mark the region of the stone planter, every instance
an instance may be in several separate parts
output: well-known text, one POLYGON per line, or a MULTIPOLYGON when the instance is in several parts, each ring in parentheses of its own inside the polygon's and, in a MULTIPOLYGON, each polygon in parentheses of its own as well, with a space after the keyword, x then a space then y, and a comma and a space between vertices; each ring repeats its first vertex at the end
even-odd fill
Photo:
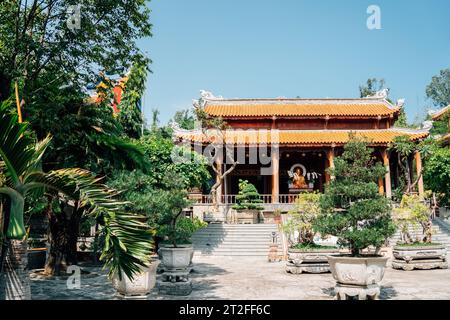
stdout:
POLYGON ((193 255, 193 249, 192 245, 180 245, 176 248, 170 245, 160 246, 158 253, 160 256, 165 269, 168 270, 176 270, 187 269, 190 265, 192 261, 193 255))
POLYGON ((45 266, 46 259, 47 253, 47 248, 31 248, 30 250, 29 248, 27 252, 28 256, 28 266, 27 266, 29 270, 39 269, 43 269, 45 266))
POLYGON ((288 248, 288 258, 286 266, 286 272, 294 274, 300 274, 304 272, 311 273, 321 273, 330 272, 330 268, 327 257, 330 256, 336 256, 340 255, 339 249, 311 249, 307 250, 303 249, 298 249, 288 248))
POLYGON ((357 297, 361 300, 369 299, 377 299, 380 292, 380 283, 384 276, 385 268, 388 258, 380 256, 354 257, 340 255, 342 256, 328 256, 327 258, 330 265, 330 269, 334 278, 337 282, 335 289, 338 300, 344 300, 348 297, 357 297))
POLYGON ((210 223, 225 223, 226 219, 225 214, 224 216, 223 212, 205 212, 203 216, 203 221, 210 223))
POLYGON ((236 219, 238 224, 255 224, 259 223, 259 211, 257 210, 243 210, 241 211, 237 211, 236 214, 236 219))
POLYGON ((147 268, 143 268, 141 273, 134 276, 134 280, 130 280, 122 271, 122 277, 120 280, 118 275, 114 276, 113 281, 112 279, 113 286, 121 296, 128 297, 146 297, 155 286, 156 282, 156 274, 157 268, 160 262, 159 260, 153 259, 150 264, 147 268))
POLYGON ((446 258, 447 251, 445 245, 432 245, 428 246, 395 246, 393 249, 393 255, 395 259, 391 262, 394 269, 401 269, 407 271, 418 269, 425 270, 437 268, 447 269, 448 265, 446 258))

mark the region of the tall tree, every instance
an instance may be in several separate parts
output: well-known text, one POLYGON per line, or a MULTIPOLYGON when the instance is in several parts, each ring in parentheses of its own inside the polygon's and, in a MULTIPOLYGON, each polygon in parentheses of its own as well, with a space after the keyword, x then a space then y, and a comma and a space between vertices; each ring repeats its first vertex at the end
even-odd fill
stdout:
POLYGON ((434 105, 440 107, 444 107, 450 104, 450 69, 444 69, 440 71, 439 75, 433 76, 430 84, 426 88, 426 94, 427 98, 431 99, 434 105))
POLYGON ((150 60, 144 56, 138 55, 135 58, 131 69, 127 76, 124 93, 119 105, 119 113, 118 118, 124 130, 124 133, 128 136, 137 139, 143 135, 144 129, 144 122, 142 98, 146 87, 146 81, 148 72, 150 72, 149 66, 150 60))
MULTIPOLYGON (((62 80, 66 83, 83 87, 90 82, 95 82, 99 69, 108 74, 118 74, 129 69, 133 58, 139 51, 135 40, 152 34, 149 20, 150 9, 146 6, 146 0, 129 0, 125 1, 103 0, 79 0, 75 2, 70 0, 3 0, 0 9, 0 76, 0 99, 4 100, 10 95, 12 87, 16 81, 20 84, 23 102, 27 102, 35 91, 47 86, 36 81, 43 73, 51 74, 57 70, 53 81, 62 80)), ((46 85, 51 85, 51 81, 46 85)))

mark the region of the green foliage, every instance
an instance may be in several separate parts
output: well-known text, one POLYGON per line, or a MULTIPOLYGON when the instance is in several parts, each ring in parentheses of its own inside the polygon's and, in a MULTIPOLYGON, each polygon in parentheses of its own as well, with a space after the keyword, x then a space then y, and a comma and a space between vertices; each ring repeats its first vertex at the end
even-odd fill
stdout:
POLYGON ((150 134, 143 137, 139 142, 149 162, 150 171, 146 173, 139 170, 127 171, 115 171, 110 180, 110 185, 118 190, 123 190, 120 196, 126 202, 123 206, 123 210, 127 212, 136 212, 146 216, 148 225, 157 231, 158 236, 162 235, 175 245, 179 239, 177 222, 184 208, 188 207, 190 203, 187 199, 187 189, 200 186, 210 178, 206 161, 203 156, 199 155, 188 149, 175 146, 171 140, 164 137, 155 130, 150 134), (179 153, 181 149, 191 162, 173 161, 174 155, 179 153))
POLYGON ((108 74, 119 74, 129 69, 134 57, 140 53, 137 43, 139 38, 151 36, 151 25, 149 21, 150 10, 146 5, 146 0, 115 1, 111 0, 49 0, 37 1, 5 0, 0 8, 0 73, 0 78, 7 79, 6 86, 0 88, 0 101, 7 97, 14 79, 20 79, 21 87, 26 103, 39 87, 35 81, 44 73, 53 73, 57 78, 64 71, 66 84, 77 84, 80 88, 91 82, 95 82, 99 70, 103 70, 108 74), (79 29, 70 30, 67 23, 68 17, 67 10, 72 5, 80 5, 81 22, 79 29))
POLYGON ((10 199, 11 207, 9 214, 10 218, 6 235, 10 239, 22 240, 25 236, 24 217, 25 202, 32 191, 37 189, 54 190, 80 202, 80 207, 85 208, 85 213, 95 218, 101 227, 101 231, 105 238, 105 246, 103 247, 101 259, 105 259, 105 266, 109 267, 111 275, 123 272, 130 278, 135 274, 140 271, 140 267, 147 264, 152 247, 152 237, 146 224, 141 222, 143 217, 132 214, 125 214, 119 210, 121 204, 116 200, 117 192, 100 183, 100 179, 95 177, 91 172, 81 169, 75 168, 54 170, 47 172, 40 171, 40 163, 46 149, 50 142, 49 138, 37 143, 30 136, 28 123, 18 124, 17 116, 9 114, 7 104, 3 103, 0 109, 0 158, 1 167, 6 177, 6 181, 0 189, 0 193, 10 199))
POLYGON ((404 109, 402 108, 399 113, 398 119, 395 121, 394 125, 395 127, 408 128, 413 128, 416 126, 408 124, 407 115, 404 109))
POLYGON ((433 121, 433 125, 431 129, 430 130, 430 134, 434 136, 435 135, 444 135, 450 132, 450 127, 449 123, 450 119, 450 111, 449 111, 440 119, 436 121, 433 121))
POLYGON ((260 199, 260 195, 254 185, 245 180, 239 179, 239 192, 236 198, 236 203, 232 208, 239 211, 242 210, 261 210, 265 207, 261 206, 262 200, 260 199))
POLYGON ((390 205, 387 199, 378 193, 377 180, 385 174, 385 168, 379 163, 375 163, 375 159, 371 155, 372 150, 367 147, 367 142, 351 135, 349 142, 345 145, 343 155, 335 159, 335 168, 331 172, 335 177, 325 191, 320 204, 321 212, 318 217, 313 223, 313 229, 317 232, 338 237, 340 245, 349 247, 353 256, 359 255, 361 250, 370 246, 381 247, 385 242, 387 238, 394 234, 395 228, 390 215, 390 205))
POLYGON ((291 210, 289 213, 289 219, 287 223, 283 225, 283 231, 289 236, 289 240, 295 238, 295 233, 298 232, 298 236, 296 241, 290 241, 293 242, 303 244, 313 244, 315 233, 312 224, 318 216, 320 212, 320 202, 321 194, 317 193, 306 193, 298 195, 295 201, 295 210, 291 210))
POLYGON ((185 110, 177 111, 174 116, 172 120, 173 122, 177 123, 180 127, 181 128, 186 130, 190 130, 194 129, 195 124, 195 120, 194 116, 191 111, 192 110, 187 109, 185 110))
POLYGON ((441 107, 444 107, 450 104, 450 69, 444 69, 440 71, 439 75, 433 76, 431 82, 426 88, 426 96, 433 101, 434 105, 441 107))
MULTIPOLYGON (((393 218, 401 233, 402 242, 407 243, 420 242, 420 239, 412 239, 412 238, 409 232, 409 227, 416 227, 418 224, 426 227, 423 229, 424 233, 432 231, 427 229, 428 224, 430 220, 430 212, 429 208, 425 205, 418 195, 404 195, 402 199, 399 207, 393 209, 393 218)), ((431 242, 431 232, 430 235, 430 239, 426 242, 431 242)))
POLYGON ((133 65, 128 75, 128 79, 125 85, 125 90, 123 94, 122 99, 118 107, 120 111, 118 116, 118 120, 124 129, 125 134, 130 137, 137 139, 142 136, 142 130, 144 123, 142 111, 142 99, 145 89, 145 85, 147 77, 147 73, 150 71, 149 66, 150 60, 147 58, 140 55, 135 57, 133 65))
POLYGON ((369 78, 366 83, 366 84, 359 87, 360 95, 361 98, 374 95, 376 92, 381 90, 385 87, 385 83, 384 79, 369 78))
POLYGON ((184 147, 175 146, 172 140, 155 133, 143 137, 140 142, 150 164, 150 170, 149 175, 154 181, 155 187, 160 188, 164 188, 164 181, 168 181, 164 178, 169 171, 175 174, 181 179, 181 183, 180 187, 187 189, 195 187, 201 187, 203 183, 209 179, 210 175, 207 169, 207 163, 204 157, 184 147), (190 161, 181 161, 185 159, 190 161), (173 159, 177 160, 175 163, 173 159))
POLYGON ((166 239, 169 243, 173 243, 173 238, 177 244, 191 244, 191 236, 198 230, 206 227, 208 224, 197 218, 196 217, 192 219, 183 217, 178 219, 174 230, 171 229, 170 225, 164 225, 159 228, 158 234, 162 239, 166 239))
POLYGON ((429 157, 427 157, 424 168, 424 180, 428 188, 435 192, 439 194, 443 194, 443 205, 450 205, 450 148, 435 148, 431 153, 429 157))

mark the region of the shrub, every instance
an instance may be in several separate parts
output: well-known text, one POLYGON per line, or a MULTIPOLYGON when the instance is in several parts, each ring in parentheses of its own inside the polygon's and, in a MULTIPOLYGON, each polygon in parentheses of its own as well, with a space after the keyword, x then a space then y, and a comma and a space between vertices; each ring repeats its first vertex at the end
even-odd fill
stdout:
POLYGON ((161 226, 158 230, 158 236, 164 239, 168 240, 168 242, 174 242, 170 238, 174 237, 177 244, 191 244, 191 237, 196 231, 205 227, 209 224, 197 218, 189 219, 191 218, 182 217, 177 220, 176 225, 174 230, 170 229, 170 225, 165 225, 161 226))
POLYGON ((419 196, 415 195, 404 195, 399 208, 393 208, 393 218, 401 233, 401 239, 404 244, 418 243, 422 242, 427 243, 431 243, 431 239, 432 233, 430 217, 430 211, 426 205, 421 200, 419 196), (409 231, 409 227, 416 227, 418 224, 422 226, 423 239, 417 238, 413 239, 409 231))
POLYGON ((261 205, 262 201, 258 192, 255 186, 246 180, 241 180, 240 178, 239 183, 239 192, 236 198, 236 203, 232 208, 239 211, 244 210, 262 210, 263 206, 261 205))
POLYGON ((295 209, 289 212, 289 221, 283 226, 283 230, 288 236, 293 247, 298 244, 313 245, 315 233, 313 230, 312 224, 320 213, 320 199, 321 195, 317 193, 305 193, 298 196, 295 201, 295 209))
POLYGON ((376 163, 371 155, 372 151, 367 145, 366 141, 351 135, 349 142, 345 145, 343 155, 335 159, 335 168, 328 171, 335 177, 325 191, 320 203, 320 214, 313 223, 314 230, 321 233, 339 237, 338 244, 349 248, 353 256, 360 255, 361 251, 370 246, 380 248, 391 235, 395 234, 395 226, 391 218, 390 204, 386 198, 379 194, 376 181, 385 175, 385 169, 380 163, 376 163))

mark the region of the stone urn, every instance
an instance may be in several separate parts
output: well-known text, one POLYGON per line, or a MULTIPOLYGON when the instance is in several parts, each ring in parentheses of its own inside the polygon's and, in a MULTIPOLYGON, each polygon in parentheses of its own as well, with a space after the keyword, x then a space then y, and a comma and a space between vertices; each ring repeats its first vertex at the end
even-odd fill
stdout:
POLYGON ((328 256, 327 258, 330 265, 330 269, 334 278, 337 282, 335 289, 338 300, 344 300, 348 297, 357 297, 361 300, 369 299, 377 299, 380 292, 380 286, 379 284, 383 278, 388 258, 380 256, 355 257, 342 255, 340 256, 328 256))
POLYGON ((179 245, 175 247, 167 245, 164 245, 159 247, 158 253, 160 256, 165 269, 170 270, 178 270, 187 269, 191 264, 194 252, 192 245, 179 245))
POLYGON ((288 257, 286 267, 286 272, 294 274, 300 274, 304 272, 311 273, 321 273, 330 272, 330 267, 328 261, 328 256, 339 256, 340 252, 338 248, 333 249, 331 248, 304 249, 300 249, 288 248, 288 257))
POLYGON ((236 219, 238 224, 255 224, 259 223, 259 210, 240 210, 236 212, 236 219))
POLYGON ((394 246, 393 251, 394 260, 392 262, 392 267, 395 269, 402 269, 406 271, 417 269, 425 270, 437 268, 446 269, 448 268, 447 257, 447 251, 445 246, 440 244, 436 244, 434 245, 410 246, 402 246, 400 245, 394 246))
POLYGON ((135 275, 132 281, 122 272, 122 276, 120 280, 118 275, 115 275, 112 281, 113 286, 121 296, 128 297, 146 297, 155 286, 156 282, 156 276, 157 268, 160 262, 158 259, 153 259, 148 267, 142 269, 141 273, 135 275))

